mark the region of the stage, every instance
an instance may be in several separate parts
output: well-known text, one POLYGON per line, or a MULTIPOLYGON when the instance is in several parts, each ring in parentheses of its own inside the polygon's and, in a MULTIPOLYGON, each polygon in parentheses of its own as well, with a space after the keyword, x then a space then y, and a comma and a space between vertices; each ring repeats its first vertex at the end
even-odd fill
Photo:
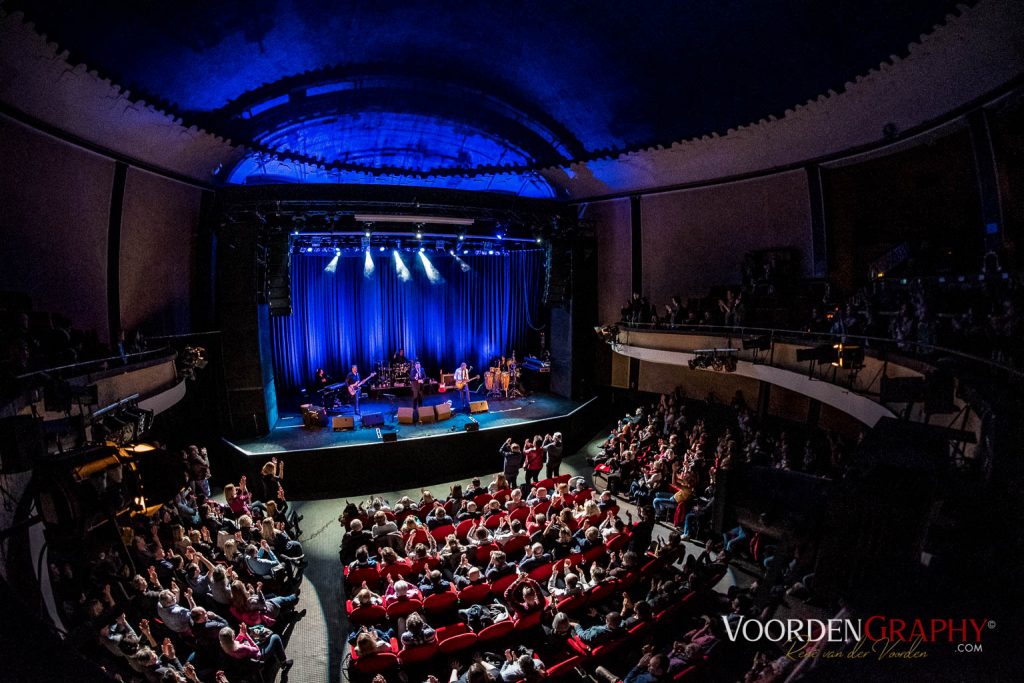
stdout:
MULTIPOLYGON (((533 394, 525 398, 489 401, 489 412, 469 416, 456 395, 450 393, 427 396, 424 405, 431 406, 451 400, 457 411, 451 419, 427 425, 397 425, 390 401, 364 399, 361 404, 361 414, 382 413, 386 424, 380 429, 358 427, 351 431, 334 432, 331 428, 306 429, 298 410, 282 411, 275 427, 265 437, 231 441, 225 440, 239 462, 240 470, 253 476, 272 455, 285 462, 285 483, 290 496, 298 498, 336 497, 370 493, 388 488, 426 486, 437 482, 497 472, 502 467, 498 447, 509 437, 520 443, 531 436, 562 431, 567 452, 573 452, 589 439, 605 417, 601 400, 575 401, 550 394, 533 394), (465 425, 475 420, 479 425, 479 431, 465 432, 465 425), (385 443, 382 436, 391 431, 398 440, 385 443)), ((397 406, 410 406, 410 400, 399 400, 397 406)), ((333 414, 352 415, 350 410, 333 414)))

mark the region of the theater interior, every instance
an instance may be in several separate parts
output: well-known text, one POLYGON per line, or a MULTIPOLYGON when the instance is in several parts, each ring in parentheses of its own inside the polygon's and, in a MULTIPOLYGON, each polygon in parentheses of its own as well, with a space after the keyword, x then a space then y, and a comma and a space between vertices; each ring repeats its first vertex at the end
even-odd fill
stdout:
POLYGON ((285 0, 150 3, 0 0, 0 679, 199 683, 536 683, 544 679, 589 683, 1019 680, 1024 454, 1024 7, 1020 0, 861 0, 748 2, 345 2, 285 0))

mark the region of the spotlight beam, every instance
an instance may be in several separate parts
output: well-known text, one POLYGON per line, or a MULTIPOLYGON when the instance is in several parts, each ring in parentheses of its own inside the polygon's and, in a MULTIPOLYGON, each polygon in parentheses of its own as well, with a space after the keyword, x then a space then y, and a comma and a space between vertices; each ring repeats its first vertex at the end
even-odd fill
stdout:
POLYGON ((365 251, 364 264, 364 277, 368 278, 372 277, 375 269, 375 265, 369 249, 368 247, 365 251))
POLYGON ((405 282, 409 281, 411 278, 411 274, 403 260, 397 248, 393 250, 393 255, 396 271, 400 281, 405 282))
POLYGON ((428 279, 432 284, 436 284, 442 281, 442 277, 435 267, 434 267, 426 253, 421 249, 418 254, 420 260, 428 279))
POLYGON ((336 249, 334 256, 325 268, 323 272, 331 273, 335 273, 340 255, 341 251, 340 249, 336 249))

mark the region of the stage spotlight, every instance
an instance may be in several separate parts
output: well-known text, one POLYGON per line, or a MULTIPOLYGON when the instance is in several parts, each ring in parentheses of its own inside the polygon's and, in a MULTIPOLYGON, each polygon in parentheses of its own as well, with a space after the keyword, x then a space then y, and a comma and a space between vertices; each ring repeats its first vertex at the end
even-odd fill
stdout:
POLYGON ((334 256, 325 268, 323 272, 334 273, 336 270, 341 251, 340 248, 336 248, 334 256))
POLYGON ((367 230, 365 233, 365 237, 368 238, 372 237, 371 236, 371 231, 367 230))
POLYGON ((384 252, 386 249, 386 247, 382 245, 382 246, 379 247, 379 252, 384 252))
POLYGON ((462 272, 470 272, 470 266, 462 259, 458 256, 454 250, 451 253, 455 260, 458 264, 462 272))
POLYGON ((460 234, 458 237, 459 242, 464 241, 465 237, 465 235, 464 234, 460 234))
POLYGON ((541 244, 543 240, 542 237, 537 237, 536 239, 536 243, 539 244, 541 244))
POLYGON ((494 250, 492 249, 493 250, 488 250, 488 255, 494 255, 494 250))
POLYGON ((417 239, 422 239, 422 233, 419 231, 417 231, 416 236, 417 239))
POLYGON ((375 269, 375 265, 371 255, 371 251, 367 248, 365 252, 364 265, 364 276, 368 278, 372 276, 375 269))
POLYGON ((429 281, 433 284, 439 283, 442 279, 439 271, 435 268, 422 248, 421 247, 419 254, 419 258, 429 281))
POLYGON ((393 254, 395 263, 395 267, 400 281, 405 282, 411 280, 411 274, 403 260, 398 249, 394 249, 393 254))

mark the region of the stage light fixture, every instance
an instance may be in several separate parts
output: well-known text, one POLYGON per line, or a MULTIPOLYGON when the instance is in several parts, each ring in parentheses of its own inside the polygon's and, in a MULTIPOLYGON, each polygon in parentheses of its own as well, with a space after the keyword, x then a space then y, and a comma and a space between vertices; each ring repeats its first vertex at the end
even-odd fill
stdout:
POLYGON ((422 233, 419 231, 417 231, 416 236, 417 239, 422 239, 422 233))
POLYGON ((494 250, 488 250, 488 255, 494 255, 494 250))
POLYGON ((340 248, 336 248, 334 256, 325 268, 323 272, 332 273, 336 272, 336 270, 341 251, 340 248))
POLYGON ((543 241, 542 237, 537 237, 536 239, 536 243, 540 245, 543 241))
POLYGON ((400 281, 405 282, 411 280, 411 274, 403 260, 398 249, 397 248, 393 250, 393 255, 395 263, 395 267, 400 281))
POLYGON ((460 242, 465 240, 465 235, 463 234, 459 234, 458 239, 460 242))
POLYGON ((368 278, 372 276, 375 269, 375 265, 371 255, 371 251, 367 248, 365 252, 364 263, 364 277, 368 278))
POLYGON ((429 281, 433 284, 439 283, 442 279, 440 274, 429 259, 429 258, 421 247, 419 254, 419 258, 429 281))
POLYGON ((386 249, 386 247, 382 245, 379 248, 379 252, 384 252, 386 249))

